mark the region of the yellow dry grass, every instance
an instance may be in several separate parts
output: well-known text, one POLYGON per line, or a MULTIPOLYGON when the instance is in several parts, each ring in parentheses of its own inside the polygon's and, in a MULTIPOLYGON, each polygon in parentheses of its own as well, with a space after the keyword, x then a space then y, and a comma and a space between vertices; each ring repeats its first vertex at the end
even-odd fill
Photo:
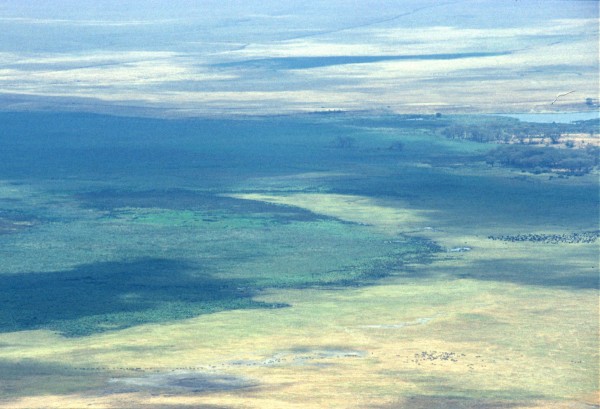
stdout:
POLYGON ((316 213, 338 218, 341 220, 375 226, 380 231, 393 235, 426 225, 432 214, 426 211, 411 209, 403 202, 389 199, 387 203, 381 204, 370 198, 364 196, 320 193, 307 193, 284 195, 272 195, 253 193, 246 194, 235 194, 229 196, 241 199, 261 201, 277 204, 300 207, 316 213))

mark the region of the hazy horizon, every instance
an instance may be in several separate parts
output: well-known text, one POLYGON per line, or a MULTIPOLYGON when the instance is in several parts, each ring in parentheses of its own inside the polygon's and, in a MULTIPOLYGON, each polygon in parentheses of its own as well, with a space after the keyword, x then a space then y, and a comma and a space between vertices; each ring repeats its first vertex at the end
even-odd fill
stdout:
POLYGON ((297 3, 238 1, 223 5, 215 1, 94 2, 90 1, 3 1, 0 5, 0 109, 59 109, 115 112, 127 107, 160 115, 264 114, 328 110, 389 110, 397 112, 531 112, 587 110, 586 98, 598 99, 598 1, 463 1, 459 2, 385 1, 354 3, 341 1, 297 3), (568 93, 552 103, 558 95, 568 93))

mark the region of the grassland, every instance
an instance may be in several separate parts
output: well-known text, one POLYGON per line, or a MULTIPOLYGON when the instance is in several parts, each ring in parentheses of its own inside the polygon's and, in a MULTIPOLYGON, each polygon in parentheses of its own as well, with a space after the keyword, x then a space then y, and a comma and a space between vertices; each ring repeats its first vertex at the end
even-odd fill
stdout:
POLYGON ((6 114, 0 155, 2 227, 21 223, 19 229, 0 231, 2 250, 0 360, 0 406, 10 408, 53 407, 360 408, 588 408, 598 406, 598 243, 508 242, 488 239, 490 235, 539 233, 562 234, 598 229, 598 174, 558 180, 487 165, 482 158, 491 145, 441 139, 434 134, 436 124, 382 117, 284 117, 242 121, 149 121, 90 116, 39 114, 39 128, 15 114, 6 114), (351 147, 336 146, 338 137, 354 138, 351 147), (51 146, 44 142, 48 131, 57 137, 51 146), (402 150, 387 149, 400 141, 402 150))

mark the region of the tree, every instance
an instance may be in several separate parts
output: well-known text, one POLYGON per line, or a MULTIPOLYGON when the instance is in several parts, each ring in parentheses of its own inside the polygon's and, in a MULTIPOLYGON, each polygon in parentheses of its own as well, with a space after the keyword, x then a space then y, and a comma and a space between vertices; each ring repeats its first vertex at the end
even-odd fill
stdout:
POLYGON ((546 135, 551 139, 551 143, 554 144, 558 144, 561 136, 560 132, 555 131, 551 131, 546 135))

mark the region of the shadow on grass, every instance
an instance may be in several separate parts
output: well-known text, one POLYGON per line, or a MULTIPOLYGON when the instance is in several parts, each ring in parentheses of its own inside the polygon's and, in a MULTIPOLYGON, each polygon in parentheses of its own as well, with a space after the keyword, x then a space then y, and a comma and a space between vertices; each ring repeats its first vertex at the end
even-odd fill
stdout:
MULTIPOLYGON (((31 360, 22 360, 18 362, 0 360, 0 396, 8 400, 21 397, 45 395, 45 394, 60 395, 75 393, 83 393, 88 396, 107 396, 128 393, 143 392, 173 394, 207 394, 223 392, 231 393, 242 390, 254 390, 260 386, 257 382, 249 379, 227 374, 194 372, 195 371, 172 371, 135 377, 123 377, 111 378, 114 374, 109 371, 100 370, 92 373, 75 369, 68 366, 55 363, 47 363, 31 360)), ((202 407, 218 409, 224 409, 225 406, 203 406, 202 407)), ((151 405, 144 405, 140 406, 146 408, 159 407, 151 405)), ((170 406, 159 405, 161 408, 170 406)), ((0 407, 4 402, 0 401, 0 407)))
POLYGON ((241 67, 250 68, 259 68, 281 70, 292 70, 316 68, 352 64, 362 64, 375 63, 385 61, 410 60, 450 60, 466 58, 476 58, 511 54, 508 52, 470 52, 466 53, 431 54, 417 55, 399 55, 381 56, 377 55, 357 56, 328 56, 294 57, 280 57, 239 61, 217 64, 220 67, 226 67, 237 68, 241 67))
POLYGON ((228 280, 216 278, 184 262, 157 258, 144 258, 126 262, 103 262, 83 265, 67 271, 6 275, 0 275, 0 332, 10 332, 23 330, 46 329, 58 331, 67 336, 83 336, 108 330, 121 329, 142 324, 188 318, 203 314, 235 309, 283 307, 254 301, 247 282, 239 280, 228 280))
POLYGON ((166 393, 204 393, 229 392, 244 389, 251 389, 259 386, 256 382, 241 377, 225 374, 206 373, 194 372, 173 372, 169 373, 153 374, 142 377, 118 378, 111 381, 112 385, 107 391, 115 393, 128 393, 146 391, 152 391, 166 393))
POLYGON ((546 400, 547 396, 516 387, 508 387, 504 389, 482 389, 463 388, 460 384, 460 380, 449 375, 445 376, 425 375, 421 372, 399 371, 394 375, 408 379, 421 387, 425 388, 426 392, 421 394, 417 393, 399 397, 398 402, 374 407, 380 409, 394 409, 398 408, 409 409, 503 409, 529 407, 534 401, 546 400))
POLYGON ((427 277, 431 278, 441 274, 449 274, 458 278, 463 278, 487 281, 499 281, 538 286, 555 287, 565 287, 573 289, 595 289, 600 288, 600 279, 597 270, 593 271, 580 270, 567 263, 563 265, 550 265, 544 260, 503 259, 501 260, 481 260, 473 261, 467 269, 445 265, 440 267, 429 266, 426 273, 420 269, 411 277, 418 278, 427 277))
MULTIPOLYGON (((83 376, 81 371, 75 370, 67 366, 54 363, 47 363, 31 360, 22 360, 16 362, 0 359, 0 397, 7 398, 48 394, 62 394, 75 393, 104 386, 106 374, 102 373, 98 377, 83 376)), ((4 407, 1 401, 0 406, 4 407)))
POLYGON ((266 217, 278 222, 330 220, 335 218, 316 214, 308 210, 297 207, 285 206, 259 201, 233 198, 212 193, 202 192, 185 189, 174 189, 133 191, 109 189, 78 194, 76 197, 87 207, 106 211, 114 212, 121 208, 156 208, 176 210, 203 211, 209 213, 219 212, 234 215, 250 215, 266 217))
MULTIPOLYGON (((146 258, 115 262, 102 262, 80 265, 70 270, 51 272, 36 272, 16 274, 0 274, 0 332, 46 329, 59 332, 68 337, 85 336, 109 330, 119 330, 138 325, 190 318, 205 314, 237 309, 281 308, 288 305, 259 302, 252 298, 261 288, 327 288, 371 285, 406 263, 429 263, 432 254, 440 249, 427 241, 410 239, 384 257, 371 259, 362 264, 315 272, 299 268, 291 274, 281 274, 277 268, 266 278, 260 275, 238 278, 215 276, 206 272, 209 266, 170 259, 146 258)), ((210 267, 218 269, 218 259, 216 265, 210 267)))
POLYGON ((438 396, 414 395, 403 399, 399 402, 384 406, 377 406, 376 409, 467 409, 507 409, 519 407, 523 407, 523 402, 508 402, 500 400, 467 398, 450 396, 438 396))
MULTIPOLYGON (((432 212, 435 216, 430 221, 432 226, 442 228, 447 226, 462 225, 472 226, 474 230, 485 230, 486 234, 502 234, 505 226, 525 229, 529 226, 546 226, 556 224, 589 230, 595 230, 599 228, 598 215, 600 204, 598 197, 600 191, 597 184, 573 185, 557 183, 527 177, 511 178, 501 175, 474 174, 470 175, 452 173, 444 168, 435 168, 440 165, 439 160, 432 160, 433 168, 412 167, 408 166, 401 168, 402 174, 395 175, 391 173, 386 177, 373 178, 368 176, 346 180, 338 179, 332 193, 368 196, 376 205, 382 199, 400 199, 409 202, 413 208, 432 212)), ((470 163, 475 163, 475 159, 470 158, 470 163)), ((526 229, 521 233, 529 233, 526 229)), ((487 169, 482 165, 482 171, 487 169)))
MULTIPOLYGON (((136 407, 140 409, 187 409, 185 408, 193 409, 197 409, 200 407, 196 404, 191 404, 179 403, 169 404, 163 402, 159 404, 136 404, 136 407)), ((226 406, 207 404, 209 405, 203 403, 201 407, 203 409, 233 409, 233 406, 226 406)))
POLYGON ((479 261, 476 265, 481 272, 475 278, 482 280, 502 280, 509 281, 521 284, 542 286, 561 287, 569 287, 575 289, 596 289, 600 288, 600 278, 597 270, 588 272, 579 271, 575 268, 568 265, 560 266, 548 265, 542 260, 535 260, 527 261, 510 259, 505 261, 511 266, 511 270, 498 273, 493 272, 497 269, 497 262, 491 260, 479 261))

